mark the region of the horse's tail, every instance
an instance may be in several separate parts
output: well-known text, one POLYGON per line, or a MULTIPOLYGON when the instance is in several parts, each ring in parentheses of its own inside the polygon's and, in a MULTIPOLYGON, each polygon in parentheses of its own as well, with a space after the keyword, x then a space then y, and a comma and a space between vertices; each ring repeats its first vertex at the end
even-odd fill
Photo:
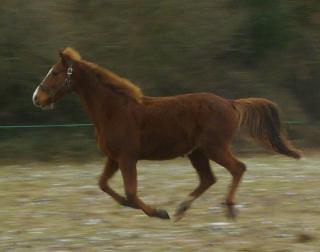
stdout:
POLYGON ((245 99, 238 99, 233 101, 233 104, 239 115, 239 127, 246 127, 249 131, 250 135, 255 139, 262 143, 263 146, 276 152, 284 155, 298 159, 301 157, 301 153, 291 145, 284 132, 282 129, 282 127, 279 115, 279 111, 276 105, 272 102, 266 99, 260 98, 249 98, 245 99))

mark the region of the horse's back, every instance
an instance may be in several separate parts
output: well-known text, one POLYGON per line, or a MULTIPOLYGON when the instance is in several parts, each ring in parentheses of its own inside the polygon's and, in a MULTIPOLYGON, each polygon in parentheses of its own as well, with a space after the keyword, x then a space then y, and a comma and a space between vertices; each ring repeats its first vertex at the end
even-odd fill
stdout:
POLYGON ((202 125, 206 122, 215 124, 224 123, 231 123, 237 120, 235 110, 232 104, 232 101, 216 95, 212 93, 194 93, 192 94, 186 94, 174 96, 160 97, 151 97, 145 96, 143 99, 143 104, 145 113, 151 116, 157 116, 161 115, 159 119, 164 120, 165 118, 177 120, 182 123, 183 121, 192 119, 192 121, 202 125))

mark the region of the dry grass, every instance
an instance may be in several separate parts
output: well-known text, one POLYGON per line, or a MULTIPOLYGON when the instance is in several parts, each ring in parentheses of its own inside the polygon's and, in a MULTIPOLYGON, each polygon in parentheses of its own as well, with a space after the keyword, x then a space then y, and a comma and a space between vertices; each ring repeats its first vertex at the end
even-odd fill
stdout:
MULTIPOLYGON (((143 213, 138 210, 120 207, 98 189, 96 181, 102 166, 102 160, 84 164, 31 163, 24 165, 3 165, 0 169, 0 251, 214 251, 271 251, 284 252, 319 251, 320 223, 320 208, 319 187, 320 183, 319 156, 314 154, 301 161, 297 161, 277 156, 242 157, 247 164, 248 169, 238 194, 238 203, 239 216, 236 222, 227 220, 220 205, 230 177, 223 168, 213 166, 220 181, 196 202, 181 222, 176 223, 146 217, 143 213)), ((172 214, 177 205, 197 183, 197 177, 185 158, 166 162, 141 162, 139 166, 139 193, 146 201, 167 209, 172 214)), ((112 182, 113 187, 122 192, 122 184, 119 173, 112 182)))

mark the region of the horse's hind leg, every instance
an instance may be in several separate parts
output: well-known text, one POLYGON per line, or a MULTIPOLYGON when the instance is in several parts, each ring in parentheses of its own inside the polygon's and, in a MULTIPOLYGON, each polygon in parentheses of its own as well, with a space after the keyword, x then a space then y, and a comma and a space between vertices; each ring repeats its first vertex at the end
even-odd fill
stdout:
POLYGON ((199 184, 194 191, 192 191, 189 195, 188 199, 180 203, 175 213, 175 221, 176 221, 180 220, 191 205, 193 201, 197 198, 203 193, 213 184, 217 181, 210 168, 210 167, 208 158, 198 149, 197 149, 194 151, 188 156, 199 177, 199 184))
POLYGON ((234 202, 235 194, 240 182, 244 172, 245 172, 246 168, 245 164, 244 164, 236 159, 232 154, 228 146, 223 147, 225 148, 217 148, 211 149, 209 153, 208 151, 208 156, 214 161, 219 164, 223 166, 231 173, 232 177, 232 181, 224 203, 226 205, 227 209, 227 216, 231 218, 235 218, 236 216, 235 210, 234 207, 234 202))
POLYGON ((100 177, 99 182, 99 186, 102 191, 108 194, 116 201, 120 204, 126 206, 135 208, 135 206, 130 203, 126 198, 120 195, 111 188, 110 187, 108 184, 108 180, 111 179, 114 174, 118 171, 119 167, 117 162, 111 159, 108 159, 103 171, 103 172, 100 177))

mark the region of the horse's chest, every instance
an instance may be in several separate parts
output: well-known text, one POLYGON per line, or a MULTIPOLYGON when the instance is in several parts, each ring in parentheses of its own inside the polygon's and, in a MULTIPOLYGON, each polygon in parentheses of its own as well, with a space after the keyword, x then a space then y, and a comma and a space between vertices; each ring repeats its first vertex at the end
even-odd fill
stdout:
POLYGON ((112 157, 112 150, 108 145, 106 140, 101 137, 97 136, 96 141, 97 141, 97 145, 98 149, 106 155, 110 157, 111 155, 112 157))
POLYGON ((100 151, 104 153, 105 155, 109 157, 113 157, 117 156, 116 146, 113 146, 112 143, 112 138, 108 139, 104 133, 103 135, 100 131, 96 130, 96 139, 97 145, 100 151))

